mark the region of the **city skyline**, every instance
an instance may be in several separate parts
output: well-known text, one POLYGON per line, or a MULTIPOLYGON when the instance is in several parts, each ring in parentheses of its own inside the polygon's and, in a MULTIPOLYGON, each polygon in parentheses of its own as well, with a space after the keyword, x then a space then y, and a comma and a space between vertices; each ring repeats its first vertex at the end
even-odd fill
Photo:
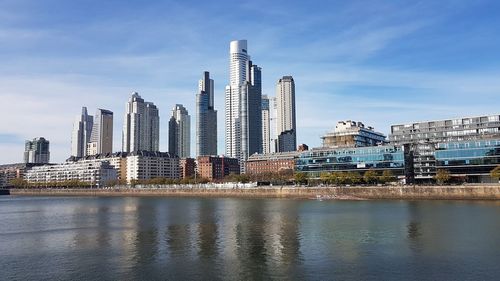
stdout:
MULTIPOLYGON (((196 81, 201 71, 208 70, 217 82, 215 89, 215 106, 218 110, 218 153, 224 152, 223 103, 223 88, 227 82, 227 45, 231 40, 246 39, 250 42, 252 55, 263 68, 263 94, 272 95, 275 80, 290 73, 297 81, 297 141, 315 147, 321 143, 320 136, 334 127, 337 121, 351 119, 366 122, 387 135, 392 124, 486 114, 495 114, 500 103, 496 97, 500 91, 497 49, 500 44, 495 27, 499 25, 494 12, 499 3, 491 1, 480 1, 473 4, 423 1, 418 3, 391 3, 387 1, 376 1, 369 5, 358 2, 323 4, 316 8, 293 5, 265 4, 266 8, 259 8, 263 3, 236 5, 235 10, 254 13, 245 21, 239 20, 240 29, 236 31, 227 23, 235 20, 229 15, 216 20, 198 16, 207 12, 215 12, 223 6, 208 7, 203 5, 197 10, 179 3, 170 6, 173 16, 166 21, 160 12, 165 4, 153 3, 146 7, 127 4, 114 12, 116 4, 81 6, 54 1, 42 5, 28 1, 21 3, 3 2, 0 17, 1 56, 4 63, 0 68, 0 92, 2 117, 10 121, 0 124, 0 163, 21 162, 25 139, 43 136, 51 141, 51 161, 60 163, 70 155, 71 118, 84 104, 90 108, 106 108, 116 113, 113 151, 120 151, 123 105, 132 91, 138 91, 148 100, 155 102, 160 111, 160 151, 166 151, 168 109, 177 103, 185 104, 188 111, 195 112, 196 81), (64 12, 55 16, 50 12, 55 4, 64 12), (175 38, 177 43, 159 40, 158 37, 175 38), (94 12, 102 10, 111 13, 109 18, 94 12), (211 29, 210 40, 202 35, 211 29), (335 13, 328 12, 329 5, 335 6, 335 13), (134 36, 146 30, 146 35, 134 36), (290 16, 277 18, 282 13, 290 16), (462 24, 455 25, 459 18, 462 24)), ((192 137, 192 156, 195 145, 192 137)))

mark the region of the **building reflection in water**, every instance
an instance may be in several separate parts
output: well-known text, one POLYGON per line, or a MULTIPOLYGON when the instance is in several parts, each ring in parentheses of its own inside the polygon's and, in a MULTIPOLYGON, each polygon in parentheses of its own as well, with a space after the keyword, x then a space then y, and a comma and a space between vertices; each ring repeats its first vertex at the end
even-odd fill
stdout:
POLYGON ((412 251, 422 251, 421 244, 421 239, 422 233, 420 219, 421 221, 421 216, 419 208, 422 204, 414 201, 410 201, 408 204, 408 211, 409 221, 407 225, 407 237, 409 241, 409 246, 412 251))

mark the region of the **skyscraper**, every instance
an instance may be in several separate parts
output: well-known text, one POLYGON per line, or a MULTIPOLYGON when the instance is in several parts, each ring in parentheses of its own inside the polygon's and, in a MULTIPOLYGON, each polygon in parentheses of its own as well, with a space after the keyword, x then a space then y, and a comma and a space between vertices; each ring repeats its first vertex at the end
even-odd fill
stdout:
POLYGON ((152 151, 154 152, 159 151, 159 113, 157 108, 152 102, 145 102, 137 92, 134 92, 126 105, 126 109, 124 121, 124 125, 122 135, 122 148, 123 152, 146 151, 152 151))
POLYGON ((179 156, 181 158, 185 158, 190 157, 190 117, 187 111, 182 104, 176 104, 172 111, 172 115, 169 121, 169 152, 170 154, 179 156))
POLYGON ((284 76, 277 81, 276 92, 277 114, 277 135, 278 143, 277 147, 279 152, 292 151, 296 150, 296 122, 295 99, 295 84, 292 76, 284 76))
POLYGON ((112 153, 113 147, 113 112, 103 109, 98 109, 94 118, 94 122, 91 135, 90 140, 87 147, 87 155, 94 155, 99 154, 112 153))
POLYGON ((82 113, 76 117, 73 128, 72 137, 72 143, 71 156, 78 157, 83 157, 87 155, 87 146, 90 141, 91 134, 93 125, 93 116, 87 114, 87 107, 82 107, 82 113))
POLYGON ((197 116, 196 125, 196 152, 197 156, 217 155, 217 112, 214 108, 214 81, 210 79, 209 72, 204 72, 203 78, 199 80, 199 86, 198 93, 196 96, 196 112, 197 116))
POLYGON ((270 113, 270 99, 266 96, 268 95, 263 95, 262 98, 262 108, 261 106, 262 114, 262 141, 263 153, 271 153, 271 149, 270 118, 271 118, 270 113))
POLYGON ((24 163, 49 163, 50 159, 49 145, 49 141, 42 137, 38 138, 34 138, 32 141, 28 140, 25 142, 24 163))
MULTIPOLYGON (((225 89, 225 145, 226 155, 244 161, 252 154, 262 152, 262 131, 261 94, 261 68, 251 62, 247 50, 247 40, 237 40, 230 43, 230 82, 225 89)), ((239 165, 244 168, 246 165, 239 165)))

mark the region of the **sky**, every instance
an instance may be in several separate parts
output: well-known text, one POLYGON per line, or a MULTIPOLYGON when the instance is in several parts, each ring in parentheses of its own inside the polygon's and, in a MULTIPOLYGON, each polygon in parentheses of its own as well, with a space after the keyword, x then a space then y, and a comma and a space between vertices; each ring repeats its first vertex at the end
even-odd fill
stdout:
POLYGON ((263 93, 274 97, 276 81, 284 75, 293 75, 296 86, 297 130, 298 142, 314 147, 321 146, 320 136, 333 129, 338 120, 357 120, 388 135, 391 125, 420 121, 500 113, 500 1, 427 0, 423 1, 274 1, 270 0, 236 1, 126 1, 0 0, 0 164, 23 162, 24 140, 42 136, 50 141, 51 162, 62 162, 70 156, 73 120, 85 105, 92 115, 98 107, 114 111, 114 151, 120 151, 125 104, 133 91, 137 91, 145 100, 154 102, 160 109, 160 151, 168 151, 168 119, 175 104, 183 104, 192 116, 192 156, 195 150, 195 98, 198 82, 204 71, 209 71, 215 82, 215 106, 218 111, 218 152, 224 153, 224 88, 229 80, 229 44, 230 40, 247 39, 249 53, 254 63, 262 67, 263 93))

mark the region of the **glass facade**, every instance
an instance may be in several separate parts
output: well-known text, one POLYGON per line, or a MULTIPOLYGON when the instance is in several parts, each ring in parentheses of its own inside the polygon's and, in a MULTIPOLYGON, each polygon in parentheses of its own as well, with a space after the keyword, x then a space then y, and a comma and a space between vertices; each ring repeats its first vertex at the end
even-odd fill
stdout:
MULTIPOLYGON (((478 176, 482 175, 488 177, 490 171, 500 164, 500 139, 491 139, 489 140, 481 140, 441 143, 437 144, 435 153, 436 165, 437 169, 446 169, 453 175, 459 175, 470 177, 478 176)), ((480 178, 477 177, 476 180, 472 179, 471 181, 480 181, 480 178)))
POLYGON ((321 172, 344 171, 356 171, 363 172, 369 169, 382 170, 390 170, 396 175, 405 175, 405 170, 407 157, 405 157, 405 149, 401 146, 376 146, 374 147, 346 148, 328 149, 321 149, 302 152, 299 156, 296 162, 296 170, 309 173, 311 177, 319 177, 321 172))

